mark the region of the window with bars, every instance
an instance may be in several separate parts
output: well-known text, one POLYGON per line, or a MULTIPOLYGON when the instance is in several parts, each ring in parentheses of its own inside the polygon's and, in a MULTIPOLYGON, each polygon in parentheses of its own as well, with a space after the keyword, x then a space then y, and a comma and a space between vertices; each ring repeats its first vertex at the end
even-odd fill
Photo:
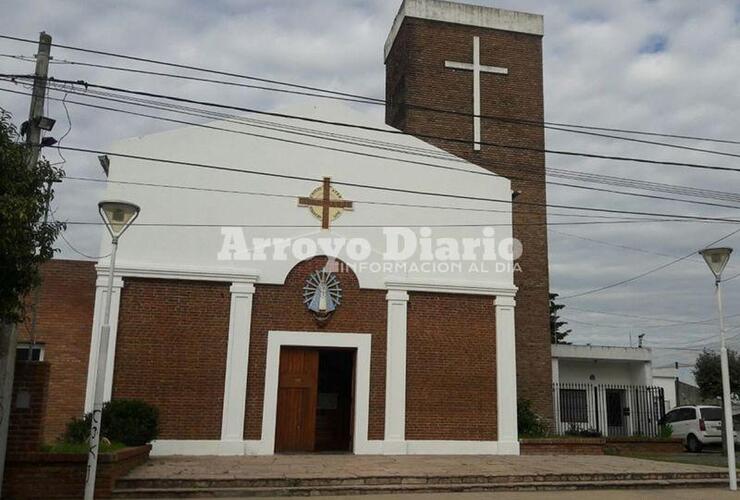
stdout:
POLYGON ((588 415, 587 394, 585 389, 560 389, 559 393, 560 403, 560 421, 570 423, 584 423, 588 422, 588 415))

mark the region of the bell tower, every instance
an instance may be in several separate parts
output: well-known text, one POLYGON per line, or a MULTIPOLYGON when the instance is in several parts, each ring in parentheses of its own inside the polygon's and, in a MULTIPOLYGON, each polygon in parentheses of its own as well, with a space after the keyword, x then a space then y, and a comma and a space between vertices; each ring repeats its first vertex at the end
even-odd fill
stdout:
POLYGON ((546 213, 544 130, 539 124, 544 120, 542 60, 543 16, 440 0, 404 0, 394 21, 384 48, 386 71, 386 123, 491 171, 512 179, 513 234, 523 244, 523 253, 518 262, 521 272, 515 272, 515 283, 519 289, 516 298, 516 334, 518 394, 520 399, 530 399, 537 413, 548 419, 552 417, 551 356, 549 321, 549 282, 546 213))

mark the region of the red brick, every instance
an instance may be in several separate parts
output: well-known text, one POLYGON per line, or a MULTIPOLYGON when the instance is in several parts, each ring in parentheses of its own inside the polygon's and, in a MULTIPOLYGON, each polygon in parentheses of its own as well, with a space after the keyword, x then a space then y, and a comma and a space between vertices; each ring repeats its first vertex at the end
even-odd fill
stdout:
MULTIPOLYGON (((36 341, 45 345, 45 360, 54 367, 49 383, 48 406, 45 418, 44 441, 52 442, 63 433, 69 420, 83 415, 86 385, 88 360, 95 296, 95 282, 97 277, 93 262, 54 259, 44 264, 41 269, 42 283, 37 312, 36 341)), ((29 304, 27 312, 28 318, 25 324, 19 326, 19 342, 29 342, 31 308, 29 304)))
MULTIPOLYGON (((481 64, 510 68, 508 75, 482 74, 481 79, 482 114, 507 119, 543 120, 542 38, 538 36, 414 18, 405 18, 386 60, 386 119, 387 123, 493 172, 512 178, 512 189, 521 193, 516 199, 513 216, 514 234, 523 244, 524 253, 518 261, 523 271, 515 274, 515 283, 518 287, 516 314, 517 375, 519 397, 533 400, 533 409, 548 419, 552 412, 549 318, 549 289, 546 209, 539 205, 546 203, 545 174, 545 158, 544 153, 483 145, 480 152, 472 149, 472 117, 419 109, 407 106, 412 105, 472 114, 472 72, 445 68, 445 60, 472 62, 473 36, 480 36, 481 64), (429 138, 424 135, 444 138, 465 139, 464 143, 429 138)), ((482 119, 482 142, 544 149, 544 128, 497 120, 482 119)))

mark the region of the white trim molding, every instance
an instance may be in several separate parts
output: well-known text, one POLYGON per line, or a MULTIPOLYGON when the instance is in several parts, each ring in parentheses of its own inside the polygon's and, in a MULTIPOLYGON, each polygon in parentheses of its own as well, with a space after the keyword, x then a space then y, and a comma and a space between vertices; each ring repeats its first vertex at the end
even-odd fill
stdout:
POLYGON ((495 302, 496 358, 497 399, 498 445, 498 453, 519 455, 519 448, 517 424, 517 387, 516 364, 515 326, 514 317, 516 304, 513 296, 497 296, 495 302))
MULTIPOLYGON (((97 375, 98 353, 107 289, 108 278, 99 271, 96 283, 96 290, 89 356, 84 412, 87 413, 92 411, 95 379, 97 375)), ((104 401, 111 400, 113 376, 114 372, 118 322, 121 293, 124 283, 121 277, 114 277, 111 301, 110 320, 110 331, 104 389, 104 401)))
MULTIPOLYGON (((266 455, 272 454, 262 441, 256 440, 233 441, 211 440, 154 440, 151 456, 173 456, 177 455, 194 456, 217 455, 223 456, 266 455)), ((496 441, 430 440, 409 440, 403 442, 403 451, 398 455, 518 455, 518 444, 515 448, 509 444, 496 441)), ((391 454, 390 450, 398 448, 399 442, 389 442, 382 440, 372 440, 365 443, 362 454, 391 454)))
POLYGON ((518 288, 512 284, 490 284, 465 281, 461 282, 453 281, 416 280, 395 278, 390 278, 386 280, 386 285, 389 290, 442 293, 467 294, 473 295, 500 296, 509 296, 513 297, 517 292, 518 288))
POLYGON ((386 390, 385 405, 385 442, 383 448, 383 454, 406 454, 405 431, 406 419, 405 415, 406 403, 407 325, 407 306, 410 295, 404 290, 389 290, 386 296, 387 304, 386 376, 385 381, 386 390))
POLYGON ((348 333, 269 331, 268 337, 261 441, 257 450, 259 454, 274 454, 280 351, 283 346, 356 348, 353 449, 354 454, 372 454, 373 450, 368 441, 371 348, 371 334, 348 333))
POLYGON ((243 442, 249 350, 253 297, 255 289, 254 283, 244 282, 234 282, 230 288, 231 297, 226 366, 225 371, 223 409, 221 432, 221 440, 227 442, 238 442, 237 448, 243 442))
MULTIPOLYGON (((258 280, 258 272, 251 269, 240 269, 204 267, 183 267, 171 268, 166 266, 141 264, 131 265, 123 263, 115 265, 115 276, 161 279, 210 281, 225 282, 248 282, 252 283, 258 280)), ((108 272, 108 262, 104 264, 97 264, 96 269, 100 277, 108 272)))

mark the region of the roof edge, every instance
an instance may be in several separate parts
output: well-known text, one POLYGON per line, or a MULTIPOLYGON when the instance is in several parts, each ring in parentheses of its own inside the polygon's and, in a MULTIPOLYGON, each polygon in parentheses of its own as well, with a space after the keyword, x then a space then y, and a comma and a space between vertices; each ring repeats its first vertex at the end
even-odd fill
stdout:
POLYGON ((392 26, 384 46, 384 59, 387 58, 404 19, 409 17, 439 21, 528 34, 540 36, 544 35, 544 19, 542 15, 441 0, 403 0, 392 26))

